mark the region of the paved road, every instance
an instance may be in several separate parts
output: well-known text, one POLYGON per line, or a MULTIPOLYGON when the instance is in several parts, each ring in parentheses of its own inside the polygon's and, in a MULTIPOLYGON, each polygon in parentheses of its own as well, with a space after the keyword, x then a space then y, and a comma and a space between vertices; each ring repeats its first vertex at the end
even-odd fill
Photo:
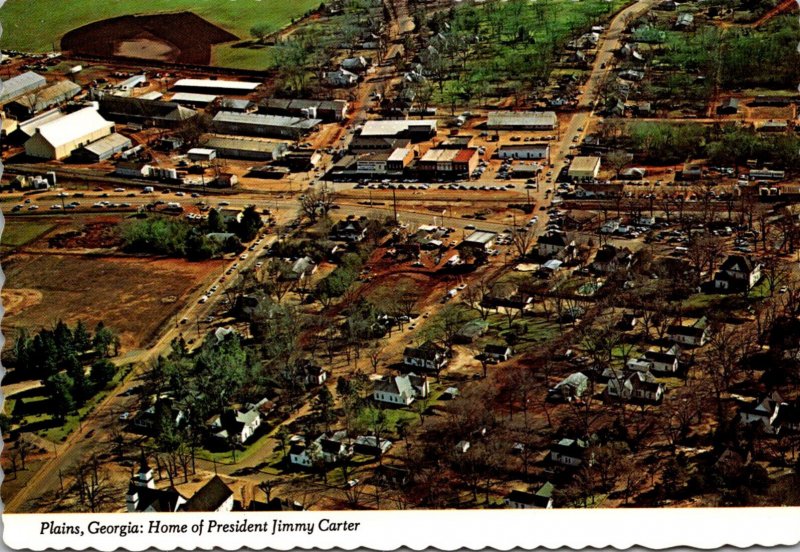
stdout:
POLYGON ((619 12, 609 23, 597 52, 596 58, 589 78, 586 83, 578 104, 578 110, 573 116, 569 124, 562 131, 561 141, 556 153, 552 157, 555 167, 553 171, 554 175, 558 175, 567 164, 566 156, 570 151, 570 147, 580 143, 588 130, 590 124, 595 117, 595 110, 601 86, 606 78, 612 78, 612 63, 614 59, 614 52, 622 46, 621 36, 626 27, 628 21, 637 17, 657 4, 659 0, 638 0, 637 2, 619 12))

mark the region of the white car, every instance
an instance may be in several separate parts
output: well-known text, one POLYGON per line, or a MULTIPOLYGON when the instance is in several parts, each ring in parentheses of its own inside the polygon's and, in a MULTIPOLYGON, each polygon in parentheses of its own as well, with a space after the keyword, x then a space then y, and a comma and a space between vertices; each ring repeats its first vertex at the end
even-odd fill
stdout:
POLYGON ((240 255, 239 260, 243 261, 247 259, 248 258, 248 254, 246 253, 242 253, 244 254, 240 255))
POLYGON ((207 295, 202 295, 204 296, 201 296, 198 302, 198 303, 202 304, 207 302, 209 298, 207 295))

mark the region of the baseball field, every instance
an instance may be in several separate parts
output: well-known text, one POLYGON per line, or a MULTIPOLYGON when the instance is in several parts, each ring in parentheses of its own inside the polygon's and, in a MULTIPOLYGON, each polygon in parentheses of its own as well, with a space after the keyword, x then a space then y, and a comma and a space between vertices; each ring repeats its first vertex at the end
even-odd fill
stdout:
POLYGON ((215 65, 253 69, 265 69, 270 63, 268 49, 252 43, 249 30, 254 26, 263 25, 275 32, 320 5, 320 0, 293 0, 289 2, 277 0, 72 0, 65 2, 61 0, 6 0, 0 9, 0 23, 3 29, 0 44, 5 49, 33 52, 47 52, 60 47, 60 40, 69 32, 87 24, 128 15, 148 15, 190 11, 240 39, 213 46, 210 62, 215 65))

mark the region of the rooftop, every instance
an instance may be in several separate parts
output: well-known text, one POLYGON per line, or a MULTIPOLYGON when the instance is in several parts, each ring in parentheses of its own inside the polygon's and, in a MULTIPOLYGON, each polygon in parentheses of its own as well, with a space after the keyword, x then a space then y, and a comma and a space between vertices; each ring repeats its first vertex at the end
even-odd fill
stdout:
POLYGON ((392 136, 400 134, 407 131, 412 127, 421 127, 432 132, 437 129, 437 120, 375 120, 365 122, 360 134, 362 137, 378 136, 392 136))
POLYGON ((113 123, 106 121, 93 107, 88 107, 53 120, 39 127, 38 131, 53 147, 57 147, 66 144, 81 137, 104 128, 108 128, 113 130, 113 123))
POLYGON ((175 102, 198 103, 210 103, 217 99, 218 96, 214 95, 184 92, 179 92, 172 95, 171 101, 175 102))
POLYGON ((216 122, 277 127, 291 127, 311 130, 322 122, 320 119, 310 119, 277 115, 240 113, 227 111, 221 111, 215 115, 213 121, 216 122))
POLYGON ((523 111, 499 111, 488 114, 488 126, 555 126, 557 122, 557 117, 554 111, 539 112, 523 111))
POLYGON ((130 139, 118 133, 113 133, 90 144, 84 147, 84 149, 89 152, 100 155, 110 150, 117 150, 131 145, 130 139))
POLYGON ((11 100, 33 89, 45 86, 46 80, 41 76, 33 72, 27 72, 1 82, 3 83, 0 87, 0 103, 11 100))
POLYGON ((175 81, 174 87, 190 88, 219 89, 224 89, 232 91, 241 91, 248 92, 256 89, 261 84, 256 82, 222 80, 200 79, 195 79, 188 78, 175 81))
POLYGON ((594 156, 579 156, 574 158, 569 168, 569 172, 581 171, 579 172, 588 171, 594 171, 596 167, 600 164, 600 157, 594 156))
POLYGON ((488 231, 482 230, 476 230, 471 234, 463 241, 467 242, 474 243, 486 244, 495 239, 497 235, 495 232, 488 231))

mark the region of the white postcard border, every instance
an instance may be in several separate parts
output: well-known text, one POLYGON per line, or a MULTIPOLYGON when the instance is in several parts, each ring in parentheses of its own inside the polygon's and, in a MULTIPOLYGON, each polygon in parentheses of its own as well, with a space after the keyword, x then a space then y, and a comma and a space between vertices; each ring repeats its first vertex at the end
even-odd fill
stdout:
POLYGON ((710 549, 728 545, 737 547, 794 545, 800 542, 800 508, 776 508, 529 510, 504 510, 272 512, 141 514, 3 514, 3 540, 10 548, 18 550, 75 549, 115 550, 234 549, 238 548, 285 550, 319 548, 394 550, 398 548, 451 550, 559 548, 611 547, 622 549, 638 546, 660 549, 688 546, 701 549, 710 549), (170 525, 170 532, 162 533, 151 530, 154 526, 170 525))

